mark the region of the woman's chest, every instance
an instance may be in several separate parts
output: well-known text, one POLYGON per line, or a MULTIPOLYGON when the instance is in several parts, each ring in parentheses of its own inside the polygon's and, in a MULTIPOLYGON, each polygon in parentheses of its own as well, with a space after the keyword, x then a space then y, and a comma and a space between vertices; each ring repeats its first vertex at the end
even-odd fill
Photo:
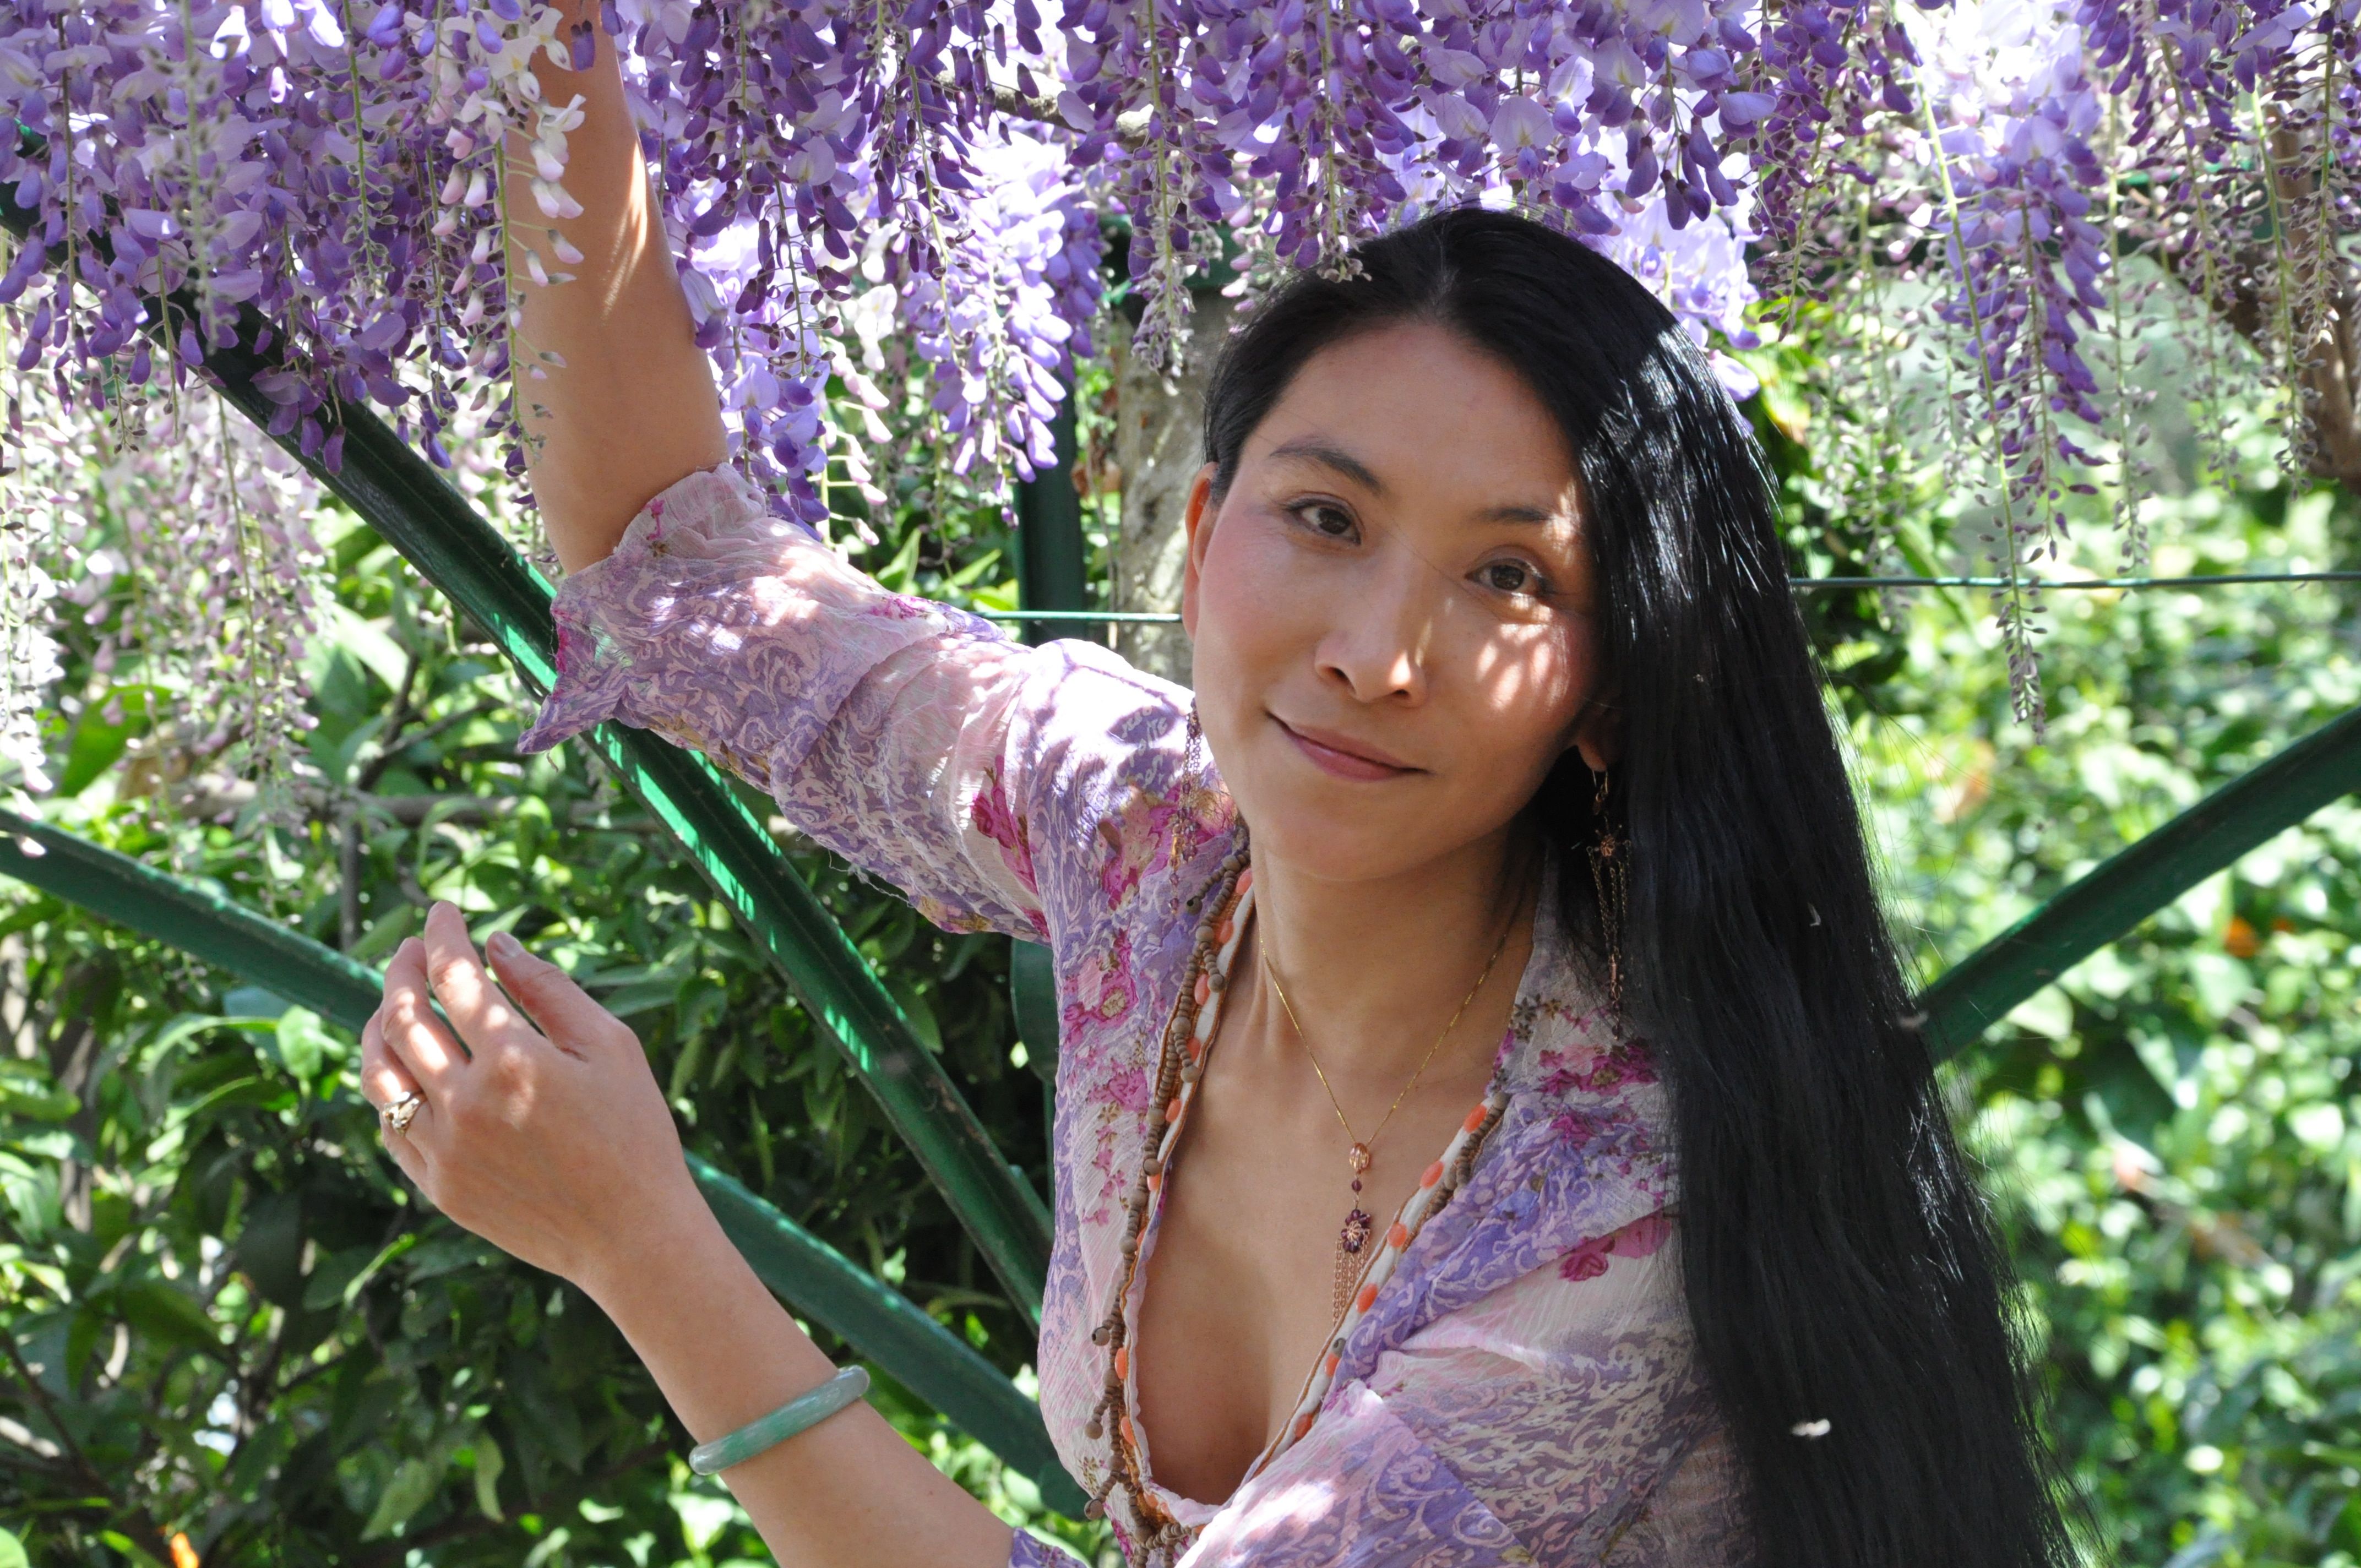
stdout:
POLYGON ((1215 1057, 1165 1175, 1152 1254, 1145 1260, 1134 1337, 1140 1427, 1152 1449, 1157 1481, 1184 1497, 1212 1504, 1225 1498, 1292 1415, 1381 1236, 1481 1091, 1445 1081, 1405 1102, 1361 1169, 1349 1158, 1352 1145, 1315 1084, 1215 1057))

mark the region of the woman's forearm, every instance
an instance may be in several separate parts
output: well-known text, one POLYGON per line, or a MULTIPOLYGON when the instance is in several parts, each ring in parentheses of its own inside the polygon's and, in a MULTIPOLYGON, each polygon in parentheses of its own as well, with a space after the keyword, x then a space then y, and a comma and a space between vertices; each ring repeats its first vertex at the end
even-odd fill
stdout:
MULTIPOLYGON (((709 1442, 758 1418, 831 1376, 835 1367, 763 1288, 702 1204, 692 1197, 675 1224, 656 1228, 639 1245, 605 1265, 584 1285, 626 1335, 697 1442, 709 1442)), ((881 1416, 858 1403, 721 1475, 784 1568, 916 1567, 1003 1568, 1009 1556, 1011 1530, 914 1450, 881 1416)))
MULTIPOLYGON (((456 1223, 582 1288, 623 1332, 697 1443, 713 1441, 768 1413, 831 1376, 831 1365, 762 1285, 722 1232, 684 1166, 677 1132, 638 1037, 559 970, 504 934, 494 937, 488 970, 455 906, 439 902, 428 911, 425 938, 405 940, 387 964, 385 1001, 362 1031, 362 1084, 376 1106, 406 1105, 401 1121, 387 1123, 387 1149, 424 1196, 456 1223)), ((921 1457, 872 1409, 850 1407, 721 1474, 785 1568, 1002 1567, 1010 1553, 1011 1530, 921 1457)))
POLYGON ((561 107, 580 94, 586 119, 569 134, 562 184, 582 211, 572 218, 545 218, 530 189, 536 171, 530 137, 511 132, 506 148, 507 244, 522 313, 514 374, 529 445, 527 472, 558 560, 569 572, 608 554, 643 503, 683 475, 720 463, 728 451, 709 362, 694 342, 691 316, 650 193, 637 133, 626 103, 615 41, 598 30, 597 0, 559 0, 568 28, 578 19, 591 22, 596 58, 579 72, 536 56, 533 68, 546 103, 561 107), (527 250, 548 274, 572 273, 572 280, 544 286, 532 281, 527 250), (554 229, 583 259, 566 262, 549 236, 554 229))

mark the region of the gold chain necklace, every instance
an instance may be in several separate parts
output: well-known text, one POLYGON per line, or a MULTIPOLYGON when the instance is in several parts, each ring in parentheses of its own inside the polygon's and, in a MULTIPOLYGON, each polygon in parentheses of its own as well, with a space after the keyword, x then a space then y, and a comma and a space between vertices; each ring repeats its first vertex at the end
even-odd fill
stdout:
POLYGON ((1515 908, 1522 903, 1521 896, 1483 969, 1378 1125, 1366 1140, 1356 1136, 1291 1006, 1264 943, 1257 938, 1257 946, 1265 972, 1294 1033, 1304 1050, 1350 1143, 1346 1157, 1351 1172, 1352 1207, 1340 1230, 1333 1278, 1332 1309, 1340 1319, 1359 1270, 1355 1266, 1374 1229, 1373 1218, 1361 1208, 1357 1198, 1363 1190, 1362 1177, 1374 1160, 1371 1147, 1493 972, 1515 927, 1515 908))

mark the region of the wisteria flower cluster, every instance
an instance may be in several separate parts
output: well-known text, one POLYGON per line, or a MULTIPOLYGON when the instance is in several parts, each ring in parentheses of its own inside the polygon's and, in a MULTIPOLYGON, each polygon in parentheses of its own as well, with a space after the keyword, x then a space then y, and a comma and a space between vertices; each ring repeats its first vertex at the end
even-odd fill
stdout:
MULTIPOLYGON (((2038 601, 2026 579, 2066 544, 2066 498, 2111 477, 2120 497, 2135 492, 2146 426, 2132 417, 2144 394, 2128 380, 2130 305, 2151 292, 2121 265, 2129 257, 2169 278, 2195 354, 2194 378, 2214 406, 2276 396, 2286 412, 2291 462, 2361 487, 2361 433, 2351 390, 2360 294, 2350 241, 2361 234, 2357 0, 1985 0, 1924 19, 1924 127, 1893 198, 1918 208, 1942 252, 1942 317, 1993 464, 1997 560, 2010 582, 1996 597, 2022 717, 2041 719, 2033 652, 2038 601), (2235 367, 2224 365, 2225 339, 2235 342, 2235 367)), ((2125 534, 2135 562, 2145 536, 2134 526, 2125 534)))
MULTIPOLYGON (((1048 459, 1045 427, 1074 355, 1090 351, 1103 215, 1129 222, 1151 356, 1170 344, 1188 306, 1188 275, 1224 229, 1294 265, 1335 265, 1354 240, 1431 199, 1508 198, 1607 243, 1636 214, 1664 235, 1720 216, 1725 237, 1742 232, 1745 180, 1719 143, 1760 106, 1737 82, 1754 41, 1734 0, 1606 4, 1200 4, 1075 0, 1052 18, 1029 0, 903 5, 606 0, 599 25, 621 47, 705 342, 724 371, 744 460, 816 512, 821 392, 844 368, 847 310, 881 284, 931 375, 926 393, 964 469, 1007 461, 1022 475, 1048 459)), ((120 355, 134 387, 227 337, 242 303, 274 323, 291 359, 279 428, 335 462, 324 390, 397 411, 433 453, 463 397, 484 400, 530 346, 516 342, 500 227, 568 214, 564 151, 579 108, 543 100, 533 60, 587 59, 595 42, 536 0, 384 0, 363 15, 346 0, 18 0, 0 11, 0 104, 35 140, 0 148, 0 176, 70 257, 52 272, 39 246, 18 251, 0 294, 27 305, 19 363, 87 364, 120 355), (141 329, 144 298, 181 289, 187 307, 159 348, 141 329), (511 176, 499 152, 511 134, 531 148, 532 172, 511 176)), ((1725 326, 1744 272, 1725 243, 1718 278, 1666 289, 1700 323, 1725 326)))
POLYGON ((82 721, 120 728, 132 703, 147 709, 148 784, 162 791, 199 773, 253 779, 266 815, 283 815, 313 724, 303 663, 325 595, 326 555, 310 528, 320 499, 314 480, 283 450, 216 398, 135 399, 107 422, 79 419, 40 378, 29 378, 10 405, 16 429, 11 526, 0 532, 0 634, 12 663, 11 707, 0 718, 0 764, 13 764, 21 787, 47 791, 45 715, 16 694, 38 694, 57 676, 66 620, 110 690, 80 717, 82 721))
MULTIPOLYGON (((446 467, 458 428, 485 428, 520 474, 535 379, 559 370, 520 334, 513 266, 562 287, 571 249, 504 243, 577 211, 565 179, 579 103, 544 86, 618 49, 698 334, 719 372, 737 463, 815 524, 873 506, 885 418, 917 418, 949 471, 991 484, 1051 462, 1050 422, 1078 364, 1102 346, 1106 236, 1120 225, 1141 314, 1133 345, 1154 364, 1183 347, 1191 284, 1215 258, 1235 258, 1252 289, 1292 268, 1345 269, 1355 241, 1441 204, 1511 204, 1599 247, 1649 284, 1702 344, 1746 345, 1756 303, 1826 291, 1850 269, 1901 265, 1938 292, 1965 428, 1985 440, 2010 575, 2058 546, 2067 494, 2124 477, 2128 428, 2092 365, 2092 344, 2122 329, 2124 257, 2151 256, 2284 393, 2293 453, 2319 472, 2338 471, 2354 376, 2322 358, 2323 341, 2361 353, 2354 290, 2356 0, 605 0, 582 22, 542 0, 0 0, 0 187, 35 226, 0 270, 11 365, 83 418, 190 379, 243 321, 284 364, 265 380, 279 433, 333 469, 342 458, 337 405, 373 405, 446 467)), ((2031 598, 2002 605, 2030 693, 2031 598)), ((19 573, 27 626, 48 591, 19 573)), ((1732 394, 1751 389, 1743 368, 1721 358, 1732 394)))

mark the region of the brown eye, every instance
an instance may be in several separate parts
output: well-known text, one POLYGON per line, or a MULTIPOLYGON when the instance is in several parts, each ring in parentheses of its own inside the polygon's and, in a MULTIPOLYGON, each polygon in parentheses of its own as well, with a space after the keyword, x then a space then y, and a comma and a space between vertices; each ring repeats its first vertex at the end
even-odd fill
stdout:
POLYGON ((1488 564, 1479 570, 1478 576, 1487 587, 1500 592, 1514 594, 1532 594, 1541 588, 1541 580, 1531 567, 1520 561, 1503 560, 1488 564))
POLYGON ((1356 525, 1351 514, 1344 509, 1330 503, 1312 500, 1287 509, 1314 532, 1333 539, 1348 539, 1355 533, 1356 525))

